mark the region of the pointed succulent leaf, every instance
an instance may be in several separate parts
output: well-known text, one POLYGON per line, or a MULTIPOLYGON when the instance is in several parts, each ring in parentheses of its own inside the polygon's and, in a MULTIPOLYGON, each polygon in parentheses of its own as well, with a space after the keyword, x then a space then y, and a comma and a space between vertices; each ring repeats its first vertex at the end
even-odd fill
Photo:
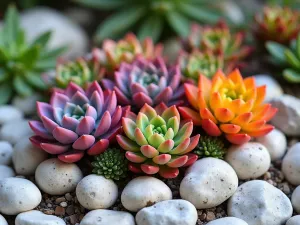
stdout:
POLYGON ((152 158, 159 155, 159 151, 155 148, 150 145, 145 145, 140 148, 140 149, 143 155, 147 157, 148 158, 152 158))
POLYGON ((176 146, 180 143, 187 138, 189 138, 192 133, 193 129, 193 123, 191 122, 189 122, 185 124, 179 131, 176 135, 174 139, 175 145, 176 146))
POLYGON ((174 141, 172 140, 168 140, 164 141, 163 143, 161 143, 157 149, 160 153, 167 153, 171 151, 173 149, 174 145, 174 141))
POLYGON ((163 165, 167 163, 171 160, 171 155, 167 154, 161 154, 157 156, 155 156, 152 160, 153 162, 159 165, 163 165))
POLYGON ((138 36, 140 40, 143 40, 148 37, 152 37, 153 41, 157 41, 159 38, 163 29, 163 18, 157 15, 153 15, 146 18, 145 19, 139 28, 137 36, 138 36))
POLYGON ((296 69, 300 69, 300 61, 297 57, 291 50, 287 49, 286 49, 284 53, 288 63, 293 67, 296 69))
POLYGON ((169 128, 165 134, 164 136, 165 140, 173 139, 175 135, 174 132, 175 131, 171 128, 169 128))
POLYGON ((121 135, 117 135, 117 141, 118 143, 124 150, 137 152, 138 151, 140 150, 140 146, 138 145, 133 141, 128 138, 121 135))
POLYGON ((279 61, 283 64, 286 63, 285 53, 284 53, 287 49, 286 47, 280 44, 275 42, 270 41, 266 43, 266 47, 270 54, 273 56, 279 61))
POLYGON ((133 152, 127 151, 125 155, 128 160, 134 163, 142 163, 146 161, 147 159, 144 155, 138 152, 133 152))
POLYGON ((123 129, 128 138, 132 139, 130 140, 135 140, 135 135, 134 135, 136 127, 137 127, 135 122, 132 120, 128 118, 123 118, 122 121, 123 129))
POLYGON ((170 152, 170 154, 174 154, 175 155, 180 154, 186 150, 190 144, 190 138, 186 138, 186 139, 173 149, 170 152))
POLYGON ((300 72, 296 71, 292 69, 286 69, 283 71, 283 75, 286 80, 293 83, 300 83, 300 72))
POLYGON ((157 114, 154 108, 153 108, 147 104, 146 104, 141 108, 140 112, 144 113, 147 117, 149 120, 150 120, 156 116, 157 116, 157 114))
POLYGON ((144 132, 143 132, 148 141, 149 141, 149 139, 153 134, 153 127, 155 127, 151 124, 150 124, 145 128, 144 132))
POLYGON ((150 120, 150 124, 151 124, 156 127, 160 127, 164 125, 166 125, 166 124, 165 120, 160 116, 158 115, 156 116, 150 120))
POLYGON ((161 145, 160 144, 164 142, 165 140, 163 136, 157 133, 154 133, 154 134, 150 136, 148 140, 150 145, 151 145, 156 148, 157 148, 161 145))
POLYGON ((179 129, 179 121, 177 117, 172 117, 172 118, 168 120, 167 127, 172 129, 174 133, 175 137, 176 136, 179 129))
POLYGON ((135 129, 134 137, 135 135, 135 139, 137 143, 137 144, 141 146, 149 144, 148 143, 148 142, 141 130, 138 128, 135 129))
POLYGON ((143 132, 145 129, 149 124, 149 120, 148 118, 144 113, 140 112, 137 117, 136 122, 137 127, 143 132))
POLYGON ((173 156, 171 160, 167 163, 168 166, 172 168, 176 168, 181 167, 186 164, 187 160, 188 160, 188 156, 186 155, 182 155, 184 156, 173 156))
POLYGON ((42 48, 46 47, 46 46, 49 41, 51 37, 52 32, 51 31, 47 31, 43 33, 39 36, 32 42, 32 46, 38 45, 42 48))
POLYGON ((170 118, 175 117, 173 116, 177 117, 178 121, 180 121, 180 115, 176 107, 177 106, 172 106, 170 107, 163 112, 162 117, 166 122, 168 122, 170 118))

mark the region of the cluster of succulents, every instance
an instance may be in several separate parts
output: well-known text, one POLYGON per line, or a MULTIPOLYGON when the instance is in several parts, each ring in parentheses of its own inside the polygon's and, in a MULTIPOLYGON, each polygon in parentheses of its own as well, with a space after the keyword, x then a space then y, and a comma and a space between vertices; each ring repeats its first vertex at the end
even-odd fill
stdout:
POLYGON ((255 17, 256 24, 254 30, 256 37, 263 42, 268 41, 273 41, 284 44, 288 44, 291 40, 295 39, 300 30, 300 12, 292 9, 288 7, 282 7, 277 5, 275 6, 266 6, 264 9, 262 14, 258 13, 255 17))
POLYGON ((37 102, 37 111, 41 121, 30 121, 29 125, 35 134, 30 140, 34 145, 39 147, 50 154, 57 155, 60 160, 69 163, 78 161, 83 157, 85 152, 89 155, 97 155, 105 151, 109 146, 110 142, 114 140, 115 136, 122 130, 121 125, 122 117, 127 109, 117 105, 117 100, 115 92, 103 91, 97 82, 93 81, 85 91, 79 86, 71 82, 63 92, 54 91, 51 97, 50 104, 41 102, 37 102))
POLYGON ((242 144, 249 141, 253 137, 258 137, 266 135, 275 128, 267 123, 276 114, 277 109, 272 107, 271 104, 264 103, 266 91, 266 85, 262 86, 256 87, 255 81, 255 77, 243 78, 238 70, 233 70, 228 76, 224 75, 222 71, 218 71, 211 80, 201 74, 198 86, 186 83, 185 90, 187 98, 193 109, 186 107, 179 107, 180 112, 185 119, 191 119, 195 125, 201 125, 207 134, 211 136, 219 136, 224 135, 227 140, 233 144, 242 144))
POLYGON ((48 89, 42 79, 41 74, 49 69, 52 69, 55 65, 56 59, 65 49, 65 47, 50 50, 46 47, 51 37, 51 32, 46 32, 37 37, 31 44, 26 41, 26 36, 25 31, 21 28, 18 13, 15 7, 11 5, 6 13, 3 27, 0 32, 0 104, 4 104, 8 102, 16 95, 23 97, 29 96, 36 91, 42 92, 48 89))
POLYGON ((102 41, 107 38, 116 38, 121 36, 133 27, 138 27, 137 32, 139 38, 151 37, 153 40, 157 41, 163 32, 169 28, 179 35, 183 36, 187 34, 191 22, 194 21, 205 23, 214 23, 218 21, 222 15, 222 11, 218 8, 218 1, 212 0, 208 1, 208 0, 197 1, 193 0, 143 0, 144 1, 136 0, 100 0, 102 1, 92 0, 87 1, 83 0, 75 0, 78 2, 90 7, 108 10, 114 9, 119 11, 109 17, 101 24, 97 30, 96 37, 96 41, 102 41))
POLYGON ((198 144, 194 150, 193 149, 193 153, 197 154, 199 157, 200 158, 208 157, 212 157, 220 159, 224 159, 223 158, 226 153, 227 149, 224 142, 220 137, 206 136, 201 136, 201 137, 198 144))
POLYGON ((266 43, 266 47, 270 54, 271 54, 273 63, 284 68, 283 73, 283 77, 288 81, 294 83, 300 83, 300 35, 299 33, 297 40, 291 43, 291 45, 289 48, 279 43, 270 41, 266 43))

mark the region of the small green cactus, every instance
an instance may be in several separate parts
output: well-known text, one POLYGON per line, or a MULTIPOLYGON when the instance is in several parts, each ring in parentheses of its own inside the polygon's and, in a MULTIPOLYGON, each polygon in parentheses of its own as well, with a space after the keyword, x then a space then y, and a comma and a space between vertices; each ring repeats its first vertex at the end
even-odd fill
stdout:
POLYGON ((206 136, 201 136, 200 140, 197 146, 194 150, 194 153, 198 155, 200 159, 201 158, 208 157, 212 157, 220 159, 224 159, 223 158, 227 150, 224 143, 222 139, 218 137, 206 136))
POLYGON ((94 168, 92 172, 95 174, 104 176, 106 179, 120 180, 126 177, 127 176, 128 166, 128 161, 125 157, 125 151, 115 148, 110 148, 106 150, 106 151, 99 155, 94 158, 96 159, 92 163, 93 168, 94 168))

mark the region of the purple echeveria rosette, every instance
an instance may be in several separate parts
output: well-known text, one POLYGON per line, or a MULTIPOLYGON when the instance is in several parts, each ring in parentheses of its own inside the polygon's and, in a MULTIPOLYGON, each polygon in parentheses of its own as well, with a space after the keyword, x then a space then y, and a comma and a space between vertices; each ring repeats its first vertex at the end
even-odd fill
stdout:
POLYGON ((184 89, 181 83, 181 74, 179 65, 168 68, 163 59, 159 57, 153 60, 148 60, 140 56, 132 64, 122 63, 119 70, 114 73, 114 82, 105 78, 102 82, 105 89, 114 90, 116 93, 118 101, 121 105, 131 105, 137 110, 144 106, 145 103, 152 106, 155 106, 163 102, 168 105, 179 105, 183 103, 184 89))
POLYGON ((90 155, 96 155, 101 153, 107 149, 110 143, 121 130, 121 119, 124 112, 129 108, 123 108, 117 105, 117 99, 114 91, 105 91, 104 93, 99 85, 96 81, 89 85, 86 91, 74 83, 70 83, 65 91, 55 91, 52 95, 50 103, 37 102, 38 115, 42 121, 30 121, 29 124, 35 135, 30 138, 33 144, 38 146, 50 154, 57 155, 60 160, 69 163, 78 161, 83 157, 85 152, 90 155))

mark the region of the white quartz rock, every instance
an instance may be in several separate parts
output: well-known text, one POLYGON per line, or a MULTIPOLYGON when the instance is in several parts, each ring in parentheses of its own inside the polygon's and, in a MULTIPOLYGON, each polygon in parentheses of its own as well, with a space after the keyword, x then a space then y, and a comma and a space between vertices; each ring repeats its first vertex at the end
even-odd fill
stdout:
POLYGON ((298 215, 296 216, 291 217, 287 222, 286 225, 299 225, 300 223, 300 215, 298 215))
POLYGON ((283 95, 283 90, 280 85, 275 79, 268 75, 263 75, 259 74, 261 75, 254 75, 256 83, 257 86, 261 86, 266 85, 267 87, 266 92, 265 101, 268 102, 273 98, 275 97, 279 97, 283 95))
POLYGON ((291 198, 292 204, 295 211, 299 214, 300 214, 300 186, 298 186, 294 191, 291 198))
POLYGON ((233 196, 229 199, 227 209, 228 215, 242 219, 250 225, 281 225, 285 223, 292 215, 293 210, 292 205, 288 197, 281 191, 265 181, 259 180, 253 180, 245 183, 238 187, 237 191, 235 192, 233 196))
POLYGON ((212 221, 206 224, 209 225, 249 225, 246 222, 238 218, 232 217, 226 217, 222 218, 212 221))
POLYGON ((97 209, 99 210, 95 210, 91 211, 84 216, 80 224, 81 225, 135 225, 134 217, 129 213, 127 212, 117 211, 102 209, 97 209))
POLYGON ((277 128, 284 132, 287 135, 296 136, 300 136, 300 99, 290 95, 282 95, 282 96, 274 98, 271 101, 272 106, 278 108, 278 112, 276 114, 273 118, 271 122, 277 128))
POLYGON ((13 98, 12 104, 18 109, 26 115, 31 115, 35 113, 36 113, 36 102, 40 100, 42 100, 43 97, 41 95, 37 94, 35 94, 25 97, 23 97, 17 96, 13 98))
POLYGON ((300 185, 300 142, 298 142, 289 149, 287 153, 283 159, 282 164, 282 171, 285 177, 288 181, 294 185, 300 185))
POLYGON ((68 50, 63 56, 70 58, 81 56, 86 53, 88 46, 88 39, 87 35, 81 27, 74 23, 68 18, 64 15, 57 11, 53 9, 45 7, 36 7, 23 12, 20 18, 22 27, 25 29, 28 41, 32 41, 39 35, 44 32, 51 30, 52 32, 52 36, 49 42, 49 49, 65 46, 69 46, 68 50))
POLYGON ((142 209, 137 213, 136 218, 137 225, 178 225, 193 225, 197 222, 198 216, 196 208, 189 202, 184 200, 168 200, 166 201, 159 202, 152 206, 148 207, 142 209))
POLYGON ((15 221, 15 225, 66 225, 66 224, 63 219, 60 218, 56 216, 51 215, 47 215, 41 212, 36 210, 32 210, 27 212, 21 213, 17 216, 15 221))
POLYGON ((27 120, 18 120, 16 121, 11 121, 4 124, 0 129, 0 138, 5 141, 7 141, 14 145, 15 144, 21 139, 26 137, 28 138, 34 134, 30 128, 27 120))
POLYGON ((0 165, 0 180, 6 178, 13 177, 15 176, 15 172, 14 171, 11 167, 4 165, 0 165))
POLYGON ((38 206, 42 198, 40 190, 30 181, 26 179, 20 178, 7 178, 0 180, 0 212, 7 215, 16 215, 22 212, 28 211, 33 209, 38 206))
POLYGON ((15 107, 11 105, 3 105, 1 106, 0 107, 0 125, 4 124, 11 121, 19 120, 23 118, 23 114, 20 110, 15 107))
POLYGON ((172 199, 172 193, 169 187, 163 182, 157 178, 145 176, 141 176, 134 179, 129 182, 124 189, 121 196, 121 201, 124 207, 132 212, 136 212, 145 207, 156 203, 161 201, 168 200, 172 199))
POLYGON ((0 225, 8 225, 8 224, 5 218, 0 214, 0 225))
POLYGON ((267 149, 270 154, 271 158, 271 161, 275 161, 281 159, 284 155, 287 149, 287 139, 283 132, 277 129, 275 129, 268 134, 262 137, 257 138, 256 141, 264 145, 267 149))
POLYGON ((32 145, 31 141, 26 137, 17 142, 17 143, 14 148, 13 157, 13 162, 15 170, 18 175, 32 175, 34 174, 36 169, 40 163, 47 159, 48 155, 48 153, 43 150, 32 145))
POLYGON ((65 163, 56 158, 52 158, 45 161, 40 164, 37 168, 35 174, 35 178, 36 182, 40 189, 47 193, 51 195, 61 195, 65 194, 74 190, 79 182, 83 176, 81 171, 77 165, 73 163, 65 163))
POLYGON ((259 143, 255 142, 249 142, 242 145, 232 145, 228 150, 225 159, 235 170, 239 179, 244 179, 257 178, 264 174, 269 169, 271 161, 270 155, 266 147, 259 143))
POLYGON ((12 159, 13 150, 12 146, 9 142, 5 141, 0 141, 0 165, 9 165, 11 163, 12 159))
POLYGON ((76 195, 79 202, 82 206, 89 210, 98 209, 108 208, 113 205, 116 201, 118 196, 118 187, 113 181, 102 176, 95 175, 89 175, 83 178, 78 184, 76 188, 76 195))
POLYGON ((197 161, 189 168, 185 176, 180 185, 180 194, 183 199, 187 200, 193 204, 197 209, 204 209, 214 207, 219 205, 225 201, 234 194, 238 186, 238 178, 233 168, 229 164, 222 160, 214 158, 208 157, 210 158, 204 158, 197 161))

